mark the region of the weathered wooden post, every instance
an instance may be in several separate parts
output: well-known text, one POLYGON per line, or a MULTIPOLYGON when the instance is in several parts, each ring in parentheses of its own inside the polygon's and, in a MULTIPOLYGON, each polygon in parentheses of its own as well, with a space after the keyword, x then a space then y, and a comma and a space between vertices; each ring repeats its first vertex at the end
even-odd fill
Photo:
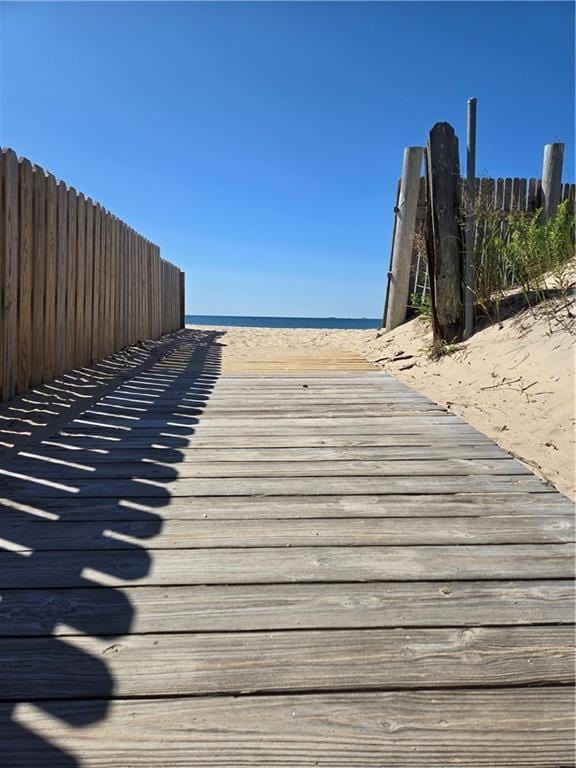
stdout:
POLYGON ((408 147, 404 151, 402 174, 398 204, 396 211, 391 273, 389 275, 388 301, 385 322, 385 327, 388 332, 403 323, 406 317, 409 295, 410 275, 417 209, 423 150, 421 147, 408 147))
POLYGON ((560 201, 562 188, 561 183, 564 147, 564 143, 554 143, 545 145, 544 151, 542 177, 541 196, 540 204, 542 209, 542 218, 545 221, 554 215, 560 201))
POLYGON ((434 336, 448 342, 459 340, 462 332, 462 253, 463 249, 460 214, 460 173, 458 149, 458 140, 451 125, 447 123, 437 123, 430 131, 427 148, 427 173, 429 217, 428 246, 429 268, 431 280, 434 336))
POLYGON ((468 103, 467 140, 466 196, 466 243, 464 285, 464 300, 465 320, 463 337, 467 339, 471 336, 474 326, 474 277, 473 273, 474 239, 475 231, 474 220, 476 149, 476 114, 477 98, 469 98, 468 103))

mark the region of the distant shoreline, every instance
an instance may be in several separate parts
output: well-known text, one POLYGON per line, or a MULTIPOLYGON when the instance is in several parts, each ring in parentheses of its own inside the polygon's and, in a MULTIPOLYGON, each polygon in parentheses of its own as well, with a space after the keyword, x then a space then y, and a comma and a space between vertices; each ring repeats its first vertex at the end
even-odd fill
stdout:
POLYGON ((186 325, 201 326, 235 327, 258 328, 310 329, 366 330, 377 329, 381 327, 381 320, 376 318, 337 318, 287 317, 206 315, 185 315, 186 325))

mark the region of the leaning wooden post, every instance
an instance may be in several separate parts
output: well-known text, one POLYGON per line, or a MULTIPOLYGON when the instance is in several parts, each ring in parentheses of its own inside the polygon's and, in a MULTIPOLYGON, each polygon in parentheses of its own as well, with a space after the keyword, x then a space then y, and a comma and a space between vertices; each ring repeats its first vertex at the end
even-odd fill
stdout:
POLYGON ((398 205, 396 211, 396 218, 392 256, 392 265, 389 280, 388 302, 385 323, 386 330, 390 331, 405 321, 409 296, 410 275, 415 229, 423 151, 422 147, 409 147, 404 150, 403 166, 398 205))
POLYGON ((560 202, 562 186, 561 185, 564 145, 563 143, 554 143, 545 145, 544 152, 542 176, 541 199, 542 216, 544 221, 553 216, 560 202))
POLYGON ((458 147, 458 140, 451 125, 447 123, 437 123, 430 131, 427 150, 428 205, 430 209, 430 220, 431 230, 428 234, 429 266, 433 287, 434 335, 449 343, 460 339, 462 330, 462 239, 460 215, 460 173, 458 147))

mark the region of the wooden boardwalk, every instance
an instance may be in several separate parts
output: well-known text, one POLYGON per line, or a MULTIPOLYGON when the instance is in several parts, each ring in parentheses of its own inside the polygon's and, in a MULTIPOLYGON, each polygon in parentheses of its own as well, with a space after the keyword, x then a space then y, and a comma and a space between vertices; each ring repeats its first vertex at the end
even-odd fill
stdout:
POLYGON ((166 358, 128 380, 55 434, 1 465, 0 536, 0 762, 4 768, 160 768, 261 766, 432 767, 573 766, 573 505, 462 420, 350 353, 222 356, 220 333, 183 334, 181 344, 166 358))

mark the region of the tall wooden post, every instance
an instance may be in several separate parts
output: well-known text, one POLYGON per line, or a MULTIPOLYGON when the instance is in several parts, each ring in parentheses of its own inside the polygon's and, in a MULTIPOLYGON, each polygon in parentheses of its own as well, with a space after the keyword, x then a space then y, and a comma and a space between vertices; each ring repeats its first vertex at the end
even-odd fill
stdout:
POLYGON ((410 275, 415 229, 423 151, 422 147, 409 147, 404 150, 402 175, 395 223, 391 273, 389 279, 388 299, 385 323, 386 330, 390 331, 405 321, 409 296, 410 275))
POLYGON ((428 245, 429 271, 431 280, 434 335, 449 343, 460 339, 462 329, 462 239, 460 215, 460 173, 458 147, 458 140, 451 125, 447 123, 437 123, 430 132, 427 149, 427 166, 429 218, 428 245))
POLYGON ((466 243, 464 285, 464 306, 465 312, 464 339, 469 338, 473 331, 474 323, 474 285, 473 268, 474 246, 474 220, 476 149, 476 116, 477 98, 470 98, 468 102, 467 137, 466 200, 466 243))
POLYGON ((564 145, 563 143, 554 143, 545 145, 544 152, 542 176, 541 199, 542 216, 544 221, 553 216, 557 208, 561 198, 561 185, 564 145))

